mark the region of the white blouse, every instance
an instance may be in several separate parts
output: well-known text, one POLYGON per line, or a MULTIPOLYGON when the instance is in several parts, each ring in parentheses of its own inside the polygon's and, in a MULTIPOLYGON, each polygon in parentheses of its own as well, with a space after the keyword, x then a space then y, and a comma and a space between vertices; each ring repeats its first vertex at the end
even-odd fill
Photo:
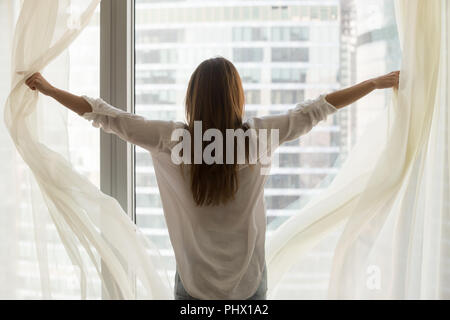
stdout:
MULTIPOLYGON (((191 296, 201 299, 246 299, 254 294, 260 284, 265 262, 265 244, 266 218, 264 196, 264 185, 268 176, 261 174, 260 163, 252 167, 243 165, 239 171, 239 188, 234 200, 225 205, 197 207, 192 196, 188 179, 183 179, 180 167, 171 161, 171 150, 179 141, 170 141, 173 129, 186 127, 183 122, 150 120, 138 115, 127 113, 108 104, 101 99, 82 96, 90 104, 93 111, 82 116, 93 121, 93 126, 100 127, 106 132, 115 134, 124 140, 139 146, 149 151, 153 160, 154 168, 170 238, 174 251, 179 275, 185 289, 191 296)), ((283 114, 250 118, 248 122, 250 128, 258 129, 279 129, 279 144, 295 139, 307 133, 318 123, 338 110, 325 100, 325 93, 317 98, 300 103, 283 114)))

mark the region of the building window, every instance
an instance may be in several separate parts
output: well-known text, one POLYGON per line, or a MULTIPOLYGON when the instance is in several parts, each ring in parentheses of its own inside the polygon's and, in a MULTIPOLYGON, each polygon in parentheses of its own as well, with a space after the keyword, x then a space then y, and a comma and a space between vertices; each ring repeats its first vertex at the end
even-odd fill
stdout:
POLYGON ((261 94, 260 90, 246 90, 245 93, 245 102, 247 105, 252 104, 260 104, 261 102, 261 94))
POLYGON ((288 42, 305 41, 309 41, 309 27, 271 27, 271 40, 275 42, 288 42))
POLYGON ((239 42, 254 41, 264 41, 268 40, 267 32, 267 28, 255 27, 237 27, 232 29, 233 39, 233 41, 239 42))
POLYGON ((308 62, 309 60, 309 48, 272 48, 272 61, 275 62, 308 62))
POLYGON ((136 83, 141 84, 172 84, 176 83, 176 70, 140 70, 136 72, 136 83))
POLYGON ((292 89, 294 90, 272 90, 271 93, 271 103, 274 104, 296 104, 302 102, 304 99, 304 93, 302 90, 298 90, 292 89))
POLYGON ((261 62, 263 59, 263 49, 261 48, 234 48, 233 51, 233 61, 238 62, 261 62))
POLYGON ((145 30, 136 30, 135 38, 137 43, 141 44, 154 43, 154 42, 163 43, 179 42, 183 40, 184 34, 184 30, 180 29, 156 29, 152 30, 152 29, 148 30, 144 29, 145 30))
POLYGON ((303 69, 287 68, 273 68, 271 73, 272 83, 306 83, 307 81, 307 71, 303 69))
POLYGON ((145 105, 152 104, 174 104, 176 101, 176 96, 175 91, 171 90, 155 90, 151 92, 143 92, 137 95, 136 98, 136 103, 139 104, 145 105))
POLYGON ((252 69, 246 68, 241 68, 240 71, 240 76, 243 83, 260 83, 261 81, 261 70, 258 68, 250 68, 252 69))
POLYGON ((148 50, 144 52, 140 51, 136 52, 136 63, 141 64, 150 64, 159 63, 163 64, 178 63, 178 53, 176 50, 162 49, 157 49, 155 50, 148 50))

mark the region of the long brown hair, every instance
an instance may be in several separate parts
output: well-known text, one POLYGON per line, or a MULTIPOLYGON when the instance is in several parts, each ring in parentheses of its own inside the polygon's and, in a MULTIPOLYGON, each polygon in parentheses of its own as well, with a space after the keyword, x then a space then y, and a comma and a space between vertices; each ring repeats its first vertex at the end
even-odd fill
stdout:
MULTIPOLYGON (((206 60, 197 67, 190 79, 186 96, 186 118, 192 141, 194 136, 194 121, 201 121, 202 127, 202 132, 212 128, 217 129, 222 133, 222 137, 226 137, 226 129, 235 129, 242 128, 245 98, 240 76, 233 64, 225 58, 218 57, 206 60)), ((195 202, 198 206, 223 204, 234 198, 238 188, 238 165, 235 160, 232 164, 226 164, 225 160, 223 164, 205 164, 202 159, 202 164, 196 164, 192 161, 190 166, 190 183, 193 197, 195 202)), ((223 155, 226 159, 226 144, 224 140, 223 147, 223 155)), ((207 144, 203 143, 202 152, 207 144)))

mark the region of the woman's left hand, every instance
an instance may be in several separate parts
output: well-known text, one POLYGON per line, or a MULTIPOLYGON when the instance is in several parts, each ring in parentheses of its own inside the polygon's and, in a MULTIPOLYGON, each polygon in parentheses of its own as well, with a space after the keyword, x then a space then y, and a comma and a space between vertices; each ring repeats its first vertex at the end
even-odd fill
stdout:
POLYGON ((375 78, 372 80, 375 85, 375 88, 378 89, 393 88, 398 89, 399 81, 400 71, 394 71, 385 75, 375 78))

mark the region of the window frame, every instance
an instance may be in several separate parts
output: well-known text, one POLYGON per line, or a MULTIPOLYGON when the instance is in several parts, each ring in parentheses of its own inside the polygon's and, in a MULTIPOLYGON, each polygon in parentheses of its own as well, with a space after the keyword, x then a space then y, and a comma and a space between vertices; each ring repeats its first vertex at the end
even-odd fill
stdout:
MULTIPOLYGON (((100 4, 100 97, 106 102, 122 110, 129 112, 134 112, 134 85, 135 81, 134 74, 134 11, 135 1, 102 0, 100 4)), ((134 182, 135 178, 134 167, 134 146, 122 140, 115 135, 106 133, 101 129, 100 134, 100 188, 102 192, 116 199, 123 209, 134 223, 136 223, 134 182)), ((120 292, 106 265, 102 263, 101 270, 104 281, 102 288, 102 299, 109 299, 104 287, 105 285, 110 292, 120 292)))
MULTIPOLYGON (((135 81, 134 68, 134 15, 135 1, 102 0, 100 6, 100 97, 108 103, 127 112, 134 113, 134 85, 135 81)), ((133 222, 136 222, 134 182, 135 178, 134 167, 134 146, 111 134, 101 131, 100 136, 100 187, 101 191, 115 198, 133 222)))

